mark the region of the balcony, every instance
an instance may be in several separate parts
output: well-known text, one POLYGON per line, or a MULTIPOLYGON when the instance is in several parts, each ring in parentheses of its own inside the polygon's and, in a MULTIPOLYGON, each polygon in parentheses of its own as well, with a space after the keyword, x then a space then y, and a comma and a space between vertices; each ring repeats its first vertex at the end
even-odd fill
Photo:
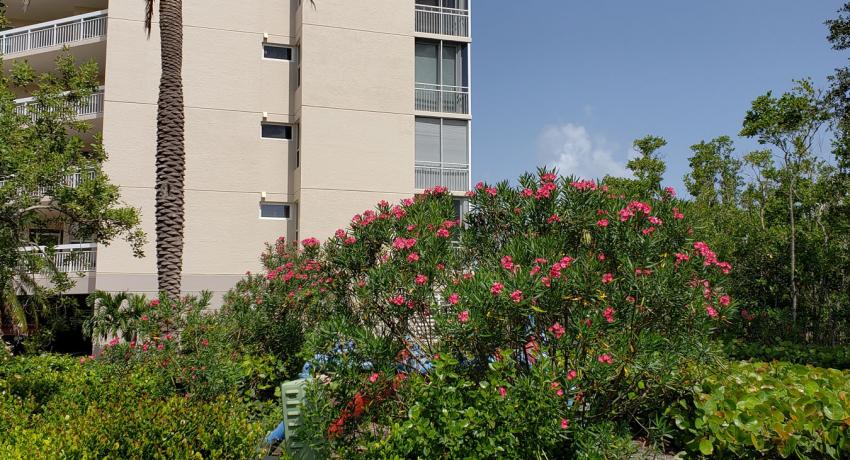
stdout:
POLYGON ((107 30, 107 10, 85 14, 8 30, 0 33, 0 51, 8 57, 33 51, 71 45, 78 43, 98 40, 106 36, 107 30))
POLYGON ((461 86, 453 86, 424 83, 416 83, 415 88, 415 110, 420 111, 461 114, 470 114, 470 98, 469 87, 461 86))
POLYGON ((420 4, 415 4, 415 28, 416 32, 439 35, 443 35, 468 38, 470 35, 470 18, 468 9, 449 8, 445 7, 420 4))
MULTIPOLYGON (((104 101, 104 87, 100 87, 75 107, 76 115, 79 119, 88 119, 100 117, 103 113, 104 101)), ((36 98, 31 97, 29 98, 15 99, 16 111, 19 115, 30 116, 34 121, 37 114, 36 98)))
MULTIPOLYGON (((78 188, 85 180, 94 179, 95 171, 83 171, 64 176, 62 182, 62 186, 70 188, 78 188)), ((31 196, 37 198, 51 196, 53 190, 53 186, 42 186, 32 191, 31 196)), ((0 178, 0 188, 4 187, 9 182, 9 178, 0 178)))
POLYGON ((470 173, 468 164, 437 163, 433 162, 420 162, 415 163, 415 188, 420 190, 432 188, 436 186, 442 186, 453 192, 464 192, 469 190, 469 183, 470 173))
POLYGON ((52 251, 48 252, 46 247, 40 246, 34 246, 22 248, 21 251, 32 252, 40 252, 41 256, 49 259, 59 272, 71 274, 81 273, 94 272, 96 267, 96 252, 97 245, 93 243, 81 243, 77 244, 59 245, 53 247, 52 251))

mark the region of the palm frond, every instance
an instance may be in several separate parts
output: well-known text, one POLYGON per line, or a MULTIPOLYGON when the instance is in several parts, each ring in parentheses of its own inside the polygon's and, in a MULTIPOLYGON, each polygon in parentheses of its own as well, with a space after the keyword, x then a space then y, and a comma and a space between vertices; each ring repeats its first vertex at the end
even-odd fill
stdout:
POLYGON ((144 0, 146 8, 145 9, 145 19, 144 26, 149 39, 151 33, 153 13, 154 5, 154 0, 144 0))

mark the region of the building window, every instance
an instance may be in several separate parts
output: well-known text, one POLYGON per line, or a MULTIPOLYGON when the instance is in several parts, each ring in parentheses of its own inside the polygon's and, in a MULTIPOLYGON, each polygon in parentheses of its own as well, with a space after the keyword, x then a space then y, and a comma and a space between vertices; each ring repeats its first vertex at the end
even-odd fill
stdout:
POLYGON ((260 204, 260 218, 267 219, 290 219, 291 205, 280 203, 268 203, 264 202, 260 204))
POLYGON ((263 122, 261 125, 261 135, 263 138, 278 139, 291 140, 293 134, 292 125, 269 123, 263 122))
POLYGON ((300 124, 301 123, 297 124, 298 128, 296 143, 296 169, 300 168, 301 150, 301 133, 300 124))
POLYGON ((266 59, 280 60, 284 60, 291 61, 293 57, 293 48, 284 45, 268 44, 263 44, 263 57, 266 59))
POLYGON ((417 40, 415 54, 415 77, 417 85, 426 85, 456 87, 468 87, 468 53, 466 44, 449 42, 426 40, 417 40))
POLYGON ((61 245, 63 241, 63 233, 61 230, 45 229, 29 229, 29 236, 30 242, 38 246, 44 246, 51 247, 61 245))
POLYGON ((469 136, 468 121, 462 120, 416 117, 415 146, 415 158, 417 164, 449 165, 466 167, 469 163, 469 136))

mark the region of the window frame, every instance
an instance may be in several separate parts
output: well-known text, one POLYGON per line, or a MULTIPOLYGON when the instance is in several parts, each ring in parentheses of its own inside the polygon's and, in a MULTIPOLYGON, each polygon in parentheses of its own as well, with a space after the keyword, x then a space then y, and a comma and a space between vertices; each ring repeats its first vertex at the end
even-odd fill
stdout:
POLYGON ((290 45, 275 43, 266 42, 264 41, 261 45, 261 57, 263 60, 274 61, 294 62, 297 58, 296 48, 294 46, 290 45), (288 49, 289 51, 290 58, 288 59, 272 58, 266 57, 266 52, 265 54, 266 47, 275 48, 281 48, 288 49))
POLYGON ((258 206, 258 218, 262 220, 283 221, 287 221, 292 219, 292 203, 280 202, 261 201, 258 206), (269 217, 263 216, 263 206, 283 206, 286 210, 286 217, 269 217))
POLYGON ((261 121, 261 127, 260 138, 266 140, 278 141, 291 142, 296 134, 295 131, 295 125, 288 123, 275 122, 261 121), (269 137, 263 135, 263 126, 281 126, 289 128, 289 137, 269 137))

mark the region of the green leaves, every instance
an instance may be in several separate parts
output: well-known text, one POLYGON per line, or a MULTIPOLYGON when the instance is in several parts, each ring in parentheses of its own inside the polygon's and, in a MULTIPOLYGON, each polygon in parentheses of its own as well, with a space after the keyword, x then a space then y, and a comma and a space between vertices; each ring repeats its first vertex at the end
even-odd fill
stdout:
POLYGON ((850 404, 846 396, 850 386, 850 373, 783 363, 736 363, 725 373, 707 378, 694 394, 694 401, 692 407, 674 406, 667 411, 680 429, 686 430, 691 436, 690 448, 704 455, 721 455, 732 454, 743 457, 767 456, 778 454, 784 458, 793 455, 806 456, 814 458, 846 458, 850 453, 850 437, 845 420, 850 412, 850 404))

